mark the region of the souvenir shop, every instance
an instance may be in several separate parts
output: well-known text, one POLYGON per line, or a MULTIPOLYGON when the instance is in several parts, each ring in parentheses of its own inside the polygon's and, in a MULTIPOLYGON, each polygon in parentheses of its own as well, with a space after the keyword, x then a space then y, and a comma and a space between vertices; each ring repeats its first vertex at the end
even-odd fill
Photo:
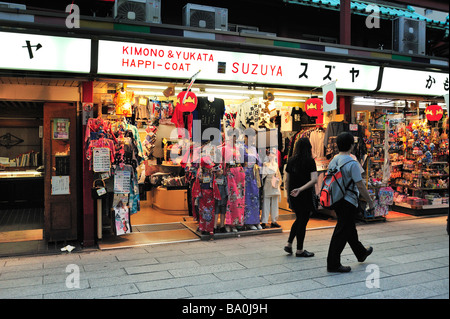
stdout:
MULTIPOLYGON (((284 213, 291 214, 291 220, 295 218, 287 203, 283 185, 283 164, 292 156, 296 140, 302 136, 310 137, 322 175, 336 149, 323 141, 328 137, 332 138, 349 126, 344 116, 336 111, 323 113, 321 85, 332 82, 341 90, 372 90, 376 89, 380 66, 302 59, 301 65, 298 59, 257 54, 99 40, 97 77, 105 84, 103 91, 94 91, 94 113, 86 128, 87 159, 94 175, 93 196, 102 208, 101 220, 97 220, 99 238, 108 233, 119 235, 139 232, 143 225, 165 224, 182 220, 182 224, 202 236, 215 236, 248 232, 280 231, 284 213), (350 71, 355 69, 359 72, 357 80, 350 71), (341 74, 338 84, 332 79, 341 74), (301 69, 293 69, 291 65, 300 65, 301 69), (106 225, 111 225, 110 230, 105 232, 106 225), (144 78, 149 80, 126 80, 144 78)), ((362 131, 356 124, 355 135, 359 142, 358 152, 365 153, 362 131)))
MULTIPOLYGON (((283 165, 295 151, 295 143, 301 137, 309 137, 319 173, 318 192, 329 161, 338 152, 335 139, 340 132, 349 131, 355 136, 356 146, 353 153, 361 164, 368 183, 373 189, 373 196, 380 202, 374 216, 368 216, 362 207, 362 216, 366 219, 385 217, 398 194, 392 191, 387 183, 378 183, 372 178, 380 172, 372 165, 382 160, 373 138, 370 111, 366 122, 360 120, 360 115, 353 117, 324 107, 323 93, 324 77, 317 71, 326 70, 326 77, 347 95, 357 96, 359 91, 389 94, 392 87, 398 94, 397 84, 380 83, 380 66, 302 59, 303 69, 291 72, 291 65, 300 65, 297 59, 243 53, 99 40, 98 76, 105 85, 102 91, 94 91, 94 104, 97 110, 86 126, 87 157, 94 176, 93 197, 103 206, 97 225, 104 225, 98 231, 98 238, 102 238, 102 232, 106 225, 111 225, 109 233, 120 235, 139 232, 142 226, 182 221, 183 226, 202 236, 216 236, 279 228, 283 211, 291 213, 283 191, 283 165), (297 89, 288 89, 287 83, 298 83, 297 89), (127 75, 130 79, 145 78, 150 80, 126 80, 127 75), (338 83, 333 79, 340 74, 338 83)), ((443 74, 433 74, 440 82, 443 74)), ((333 211, 322 211, 333 216, 333 211)), ((391 71, 386 67, 385 75, 391 71)))
POLYGON ((366 179, 370 190, 383 205, 371 216, 364 216, 370 219, 380 219, 390 211, 413 215, 448 214, 449 151, 448 138, 448 74, 414 70, 407 70, 386 68, 379 96, 372 97, 366 96, 354 97, 352 107, 353 121, 364 128, 364 142, 367 148, 366 179), (399 78, 408 78, 410 81, 394 81, 394 74, 399 78))
POLYGON ((355 97, 356 104, 371 104, 371 111, 366 110, 354 112, 355 119, 365 130, 364 142, 367 149, 367 168, 366 177, 370 191, 374 194, 383 194, 377 199, 385 205, 379 205, 373 216, 364 216, 370 219, 378 219, 387 215, 389 211, 415 215, 427 215, 447 213, 449 204, 448 199, 449 166, 448 159, 449 152, 448 143, 448 111, 446 104, 431 100, 424 100, 374 99, 370 101, 355 97))

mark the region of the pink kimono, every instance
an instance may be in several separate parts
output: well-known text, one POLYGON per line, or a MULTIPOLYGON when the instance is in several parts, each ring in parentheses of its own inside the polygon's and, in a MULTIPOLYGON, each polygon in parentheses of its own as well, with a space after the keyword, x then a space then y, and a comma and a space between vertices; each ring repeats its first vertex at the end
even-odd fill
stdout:
POLYGON ((240 154, 238 149, 226 143, 223 152, 224 152, 225 174, 227 179, 228 195, 228 200, 225 218, 225 224, 231 226, 243 226, 244 222, 245 198, 245 173, 243 167, 240 166, 240 154))

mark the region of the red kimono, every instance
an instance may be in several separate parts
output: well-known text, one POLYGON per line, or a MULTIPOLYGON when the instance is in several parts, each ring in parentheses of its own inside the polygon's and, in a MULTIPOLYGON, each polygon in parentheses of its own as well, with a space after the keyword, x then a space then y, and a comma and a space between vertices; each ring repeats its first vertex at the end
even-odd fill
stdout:
POLYGON ((215 180, 212 173, 209 173, 211 180, 207 182, 203 182, 203 176, 201 176, 201 169, 198 169, 197 177, 194 183, 192 191, 193 198, 199 198, 198 204, 199 214, 199 230, 202 232, 208 232, 212 235, 214 233, 215 211, 215 200, 221 200, 219 189, 215 180))

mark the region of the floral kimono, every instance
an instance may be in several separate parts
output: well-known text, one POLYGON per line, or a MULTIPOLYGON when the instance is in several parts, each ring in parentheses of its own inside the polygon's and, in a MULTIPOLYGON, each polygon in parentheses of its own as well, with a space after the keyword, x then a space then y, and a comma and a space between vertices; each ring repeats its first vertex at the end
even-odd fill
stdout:
POLYGON ((238 166, 236 167, 228 167, 226 172, 228 191, 228 198, 226 214, 225 219, 225 224, 232 226, 243 226, 244 222, 245 198, 245 173, 243 167, 238 166))
POLYGON ((211 172, 207 173, 202 173, 202 169, 198 169, 197 177, 194 183, 192 191, 193 198, 198 198, 199 230, 202 232, 214 233, 215 214, 215 199, 220 200, 221 198, 218 186, 211 172))
POLYGON ((258 174, 255 169, 254 170, 255 165, 260 165, 260 163, 256 148, 254 146, 250 146, 244 145, 244 160, 247 165, 244 167, 245 175, 245 199, 244 222, 245 225, 256 225, 260 223, 260 192, 257 183, 257 176, 255 176, 255 171, 257 175, 258 174))
POLYGON ((243 167, 240 166, 241 155, 238 148, 226 142, 222 150, 224 161, 224 170, 227 181, 228 200, 225 218, 225 225, 232 226, 243 226, 244 222, 245 196, 245 173, 243 167))

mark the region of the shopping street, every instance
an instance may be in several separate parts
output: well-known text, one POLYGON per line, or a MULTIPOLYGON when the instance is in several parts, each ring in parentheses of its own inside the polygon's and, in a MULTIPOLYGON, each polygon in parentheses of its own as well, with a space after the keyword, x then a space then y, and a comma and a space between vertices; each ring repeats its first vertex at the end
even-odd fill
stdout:
POLYGON ((347 245, 342 255, 342 264, 352 266, 352 272, 343 274, 327 273, 326 268, 326 256, 333 227, 307 230, 304 248, 316 254, 314 258, 298 258, 288 255, 282 250, 288 235, 287 231, 261 236, 246 236, 209 241, 200 240, 191 242, 153 245, 131 248, 104 250, 90 249, 47 255, 0 258, 0 298, 43 299, 216 299, 229 300, 264 299, 449 299, 449 242, 446 230, 447 216, 440 215, 435 217, 416 217, 393 221, 358 224, 359 239, 367 246, 373 246, 375 252, 363 263, 358 263, 347 245))

